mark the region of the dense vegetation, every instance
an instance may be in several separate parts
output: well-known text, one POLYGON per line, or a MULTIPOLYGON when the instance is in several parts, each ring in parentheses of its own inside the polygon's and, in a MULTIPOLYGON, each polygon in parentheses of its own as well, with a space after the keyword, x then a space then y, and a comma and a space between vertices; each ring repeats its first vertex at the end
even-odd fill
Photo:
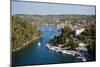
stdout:
POLYGON ((77 45, 75 39, 77 38, 73 36, 75 36, 75 31, 71 30, 69 27, 65 26, 65 27, 61 29, 61 34, 58 36, 56 36, 52 39, 49 41, 54 45, 59 45, 60 44, 62 48, 66 47, 70 47, 74 49, 74 48, 78 46, 78 43, 77 45))
POLYGON ((31 40, 36 38, 38 36, 34 35, 38 33, 39 35, 39 32, 36 27, 37 26, 33 26, 32 23, 33 22, 30 22, 18 16, 13 16, 11 17, 12 21, 12 26, 11 24, 12 28, 11 31, 12 37, 11 35, 12 43, 12 49, 16 49, 20 47, 23 47, 24 44, 31 40))
POLYGON ((81 33, 78 37, 79 39, 88 44, 87 45, 86 47, 87 47, 90 54, 92 54, 92 55, 95 59, 96 47, 96 27, 95 23, 88 23, 86 26, 86 27, 85 31, 81 33))

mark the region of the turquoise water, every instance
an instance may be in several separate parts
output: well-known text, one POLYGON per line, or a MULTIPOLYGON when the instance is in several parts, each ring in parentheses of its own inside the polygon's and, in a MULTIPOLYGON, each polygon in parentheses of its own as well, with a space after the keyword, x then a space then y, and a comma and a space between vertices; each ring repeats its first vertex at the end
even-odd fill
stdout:
POLYGON ((57 53, 53 51, 49 50, 45 47, 46 43, 49 42, 50 39, 55 36, 59 35, 58 29, 54 26, 50 27, 48 26, 44 26, 39 29, 43 32, 43 38, 42 36, 39 40, 33 41, 27 46, 19 51, 13 54, 12 59, 12 65, 33 65, 48 64, 52 64, 63 63, 67 63, 78 62, 81 60, 77 60, 76 57, 69 55, 65 55, 61 53, 57 53), (38 46, 38 41, 40 44, 40 46, 38 46))

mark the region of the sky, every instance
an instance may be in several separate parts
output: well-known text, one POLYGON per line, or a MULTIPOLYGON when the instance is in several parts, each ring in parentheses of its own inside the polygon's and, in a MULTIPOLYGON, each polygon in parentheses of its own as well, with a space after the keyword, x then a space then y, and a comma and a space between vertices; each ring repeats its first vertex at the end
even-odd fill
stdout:
POLYGON ((53 15, 66 14, 74 14, 89 15, 95 15, 95 6, 82 5, 78 5, 66 4, 61 4, 47 3, 32 2, 28 2, 16 1, 12 1, 11 11, 11 15, 22 14, 28 14, 35 15, 33 14, 37 15, 35 14, 42 15, 48 15, 53 14, 51 15, 55 14, 53 15))

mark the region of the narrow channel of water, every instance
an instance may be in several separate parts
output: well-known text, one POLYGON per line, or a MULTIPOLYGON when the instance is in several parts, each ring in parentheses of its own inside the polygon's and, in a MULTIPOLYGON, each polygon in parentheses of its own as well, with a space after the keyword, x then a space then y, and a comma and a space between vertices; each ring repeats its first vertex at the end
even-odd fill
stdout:
POLYGON ((66 55, 59 53, 57 53, 53 51, 48 50, 45 46, 48 41, 53 37, 57 35, 59 35, 59 33, 56 27, 53 26, 53 27, 46 26, 44 27, 45 26, 41 27, 41 31, 43 32, 43 37, 36 41, 31 42, 30 45, 19 51, 13 54, 12 59, 12 65, 34 65, 43 64, 47 64, 62 63, 68 63, 77 62, 80 61, 76 59, 76 57, 70 55, 66 55), (38 45, 39 42, 39 47, 38 45))

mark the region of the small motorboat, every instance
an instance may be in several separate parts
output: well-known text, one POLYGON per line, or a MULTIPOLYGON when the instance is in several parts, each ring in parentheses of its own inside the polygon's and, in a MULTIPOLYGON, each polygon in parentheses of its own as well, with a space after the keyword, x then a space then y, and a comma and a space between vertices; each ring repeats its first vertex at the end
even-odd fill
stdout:
POLYGON ((84 57, 82 57, 82 61, 86 61, 87 59, 84 57))
POLYGON ((39 46, 42 44, 39 42, 38 45, 39 46))
POLYGON ((88 60, 84 57, 79 56, 79 57, 76 58, 79 59, 84 62, 88 60))

